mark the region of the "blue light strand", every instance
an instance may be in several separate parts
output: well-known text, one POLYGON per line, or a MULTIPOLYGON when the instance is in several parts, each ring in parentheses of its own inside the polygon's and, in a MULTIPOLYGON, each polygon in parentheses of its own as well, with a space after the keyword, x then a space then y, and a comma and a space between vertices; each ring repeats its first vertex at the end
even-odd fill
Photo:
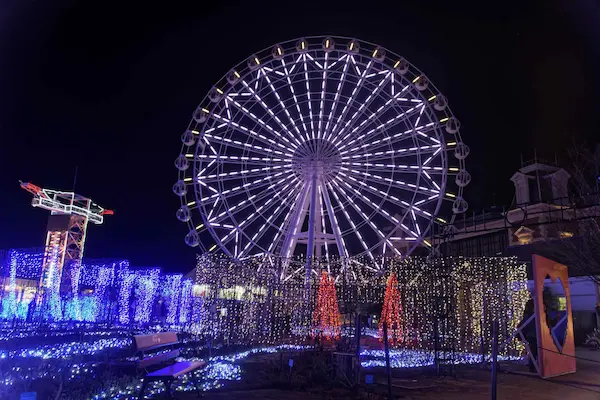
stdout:
POLYGON ((136 276, 131 272, 129 270, 128 266, 124 266, 119 272, 119 278, 121 282, 121 285, 119 289, 118 310, 119 310, 119 324, 127 325, 130 321, 130 300, 132 289, 136 276))
MULTIPOLYGON (((42 338, 69 336, 76 334, 83 337, 114 336, 114 337, 121 336, 127 336, 131 334, 130 329, 114 330, 106 330, 102 329, 98 330, 91 330, 86 324, 74 324, 72 328, 75 329, 83 329, 79 332, 73 330, 67 331, 62 331, 52 330, 41 332, 29 328, 11 329, 3 331, 0 331, 0 342, 16 339, 31 338, 35 338, 44 337, 42 338)), ((57 329, 57 327, 50 325, 49 329, 57 329)))
POLYGON ((183 281, 181 292, 180 300, 179 313, 179 323, 183 325, 188 323, 189 317, 190 307, 192 299, 192 281, 189 279, 183 281))
POLYGON ((167 316, 166 320, 167 324, 172 325, 176 323, 176 320, 178 305, 180 290, 180 286, 183 275, 181 274, 174 274, 172 275, 166 275, 165 277, 166 283, 163 295, 168 302, 167 316))
POLYGON ((112 266, 100 266, 98 269, 96 281, 94 283, 94 288, 93 297, 95 306, 95 310, 92 321, 105 320, 104 315, 108 310, 101 305, 110 304, 106 294, 108 285, 109 286, 114 278, 114 265, 112 266))
POLYGON ((136 291, 135 289, 137 305, 135 310, 134 321, 139 324, 149 324, 153 310, 154 300, 157 294, 158 288, 160 269, 155 268, 145 271, 136 271, 137 278, 136 281, 136 291))
POLYGON ((14 315, 15 317, 17 314, 17 296, 16 291, 17 261, 17 256, 16 251, 12 250, 10 253, 10 265, 9 288, 9 292, 7 301, 5 306, 3 303, 3 310, 2 312, 4 318, 5 314, 9 318, 14 315))
MULTIPOLYGON (((313 348, 309 346, 281 345, 283 346, 277 346, 251 349, 247 351, 225 356, 211 357, 205 369, 193 371, 193 379, 191 374, 186 374, 181 380, 174 383, 172 387, 175 391, 195 391, 195 381, 200 380, 200 390, 207 391, 222 387, 224 381, 241 381, 242 371, 240 366, 233 363, 245 358, 252 354, 263 353, 275 353, 280 350, 291 350, 298 351, 313 348)), ((109 399, 128 400, 132 400, 136 399, 142 384, 142 380, 138 380, 136 384, 124 387, 113 387, 99 393, 92 397, 92 400, 109 399)), ((145 394, 145 398, 152 398, 164 392, 165 388, 161 382, 154 382, 147 386, 145 394)), ((198 359, 192 358, 190 359, 177 359, 180 360, 193 361, 198 359)))
MULTIPOLYGON (((420 350, 398 349, 400 350, 390 350, 390 368, 414 368, 434 365, 435 361, 435 355, 434 351, 420 350)), ((361 361, 361 366, 365 368, 382 367, 386 366, 384 350, 362 350, 360 354, 361 358, 366 360, 361 361)), ((483 362, 483 356, 479 354, 459 352, 455 352, 452 354, 446 354, 446 352, 439 352, 440 358, 448 358, 452 356, 454 360, 454 364, 475 364, 483 362)), ((512 361, 521 360, 522 357, 498 355, 498 360, 503 361, 511 360, 512 361)))
POLYGON ((90 342, 82 342, 76 341, 28 348, 12 351, 0 350, 0 359, 30 358, 53 359, 68 359, 74 356, 89 355, 95 355, 108 349, 122 349, 131 346, 132 342, 131 338, 110 338, 106 339, 100 339, 90 342))

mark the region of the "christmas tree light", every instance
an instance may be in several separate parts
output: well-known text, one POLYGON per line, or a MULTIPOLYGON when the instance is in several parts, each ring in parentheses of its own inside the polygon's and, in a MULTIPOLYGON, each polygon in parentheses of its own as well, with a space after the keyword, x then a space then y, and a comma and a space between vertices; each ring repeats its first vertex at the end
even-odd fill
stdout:
POLYGON ((313 335, 318 335, 330 338, 338 338, 340 335, 340 327, 338 303, 336 291, 333 279, 328 276, 327 272, 322 271, 318 292, 316 305, 313 316, 313 335))
POLYGON ((403 338, 402 317, 402 307, 400 293, 398 287, 398 282, 395 273, 393 273, 388 277, 384 298, 383 308, 379 325, 379 334, 380 338, 383 338, 383 323, 387 323, 388 341, 392 344, 400 344, 403 338))

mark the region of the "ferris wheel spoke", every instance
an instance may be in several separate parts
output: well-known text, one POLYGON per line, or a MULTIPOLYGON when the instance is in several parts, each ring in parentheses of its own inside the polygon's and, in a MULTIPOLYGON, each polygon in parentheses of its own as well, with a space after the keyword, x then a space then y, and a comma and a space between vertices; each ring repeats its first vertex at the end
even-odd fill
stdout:
POLYGON ((255 189, 262 187, 267 186, 272 183, 271 179, 277 178, 285 174, 290 174, 290 171, 284 171, 271 175, 249 182, 243 184, 230 189, 225 190, 222 192, 218 192, 206 198, 201 199, 201 203, 203 204, 207 201, 213 201, 218 196, 223 196, 240 191, 241 190, 245 190, 253 185, 255 189))
POLYGON ((212 145, 206 136, 207 135, 203 135, 202 137, 202 141, 204 144, 204 146, 208 146, 211 151, 213 154, 214 155, 218 155, 218 153, 214 147, 212 145))
MULTIPOLYGON (((261 157, 239 156, 211 155, 197 155, 196 158, 205 162, 209 160, 223 164, 240 165, 244 166, 257 165, 270 165, 273 163, 288 163, 292 160, 283 158, 271 157, 261 157)), ((189 154, 189 158, 194 158, 194 156, 193 154, 189 154)), ((185 156, 188 157, 188 154, 185 156)))
MULTIPOLYGON (((362 246, 369 256, 373 262, 375 262, 375 258, 364 240, 355 223, 348 213, 338 195, 331 184, 327 184, 329 189, 340 206, 344 215, 351 226, 352 230, 355 235, 359 240, 362 246)), ((346 197, 347 200, 351 200, 350 199, 346 197)))
POLYGON ((393 160, 405 157, 413 157, 418 154, 428 154, 432 153, 436 156, 440 151, 440 145, 436 144, 437 145, 425 146, 417 146, 392 150, 358 154, 348 155, 341 157, 342 163, 347 163, 355 165, 371 164, 376 161, 393 161, 393 160), (363 158, 367 158, 367 161, 359 160, 363 158), (350 162, 345 160, 353 160, 350 162))
POLYGON ((335 179, 352 191, 364 201, 373 207, 377 207, 379 212, 392 222, 396 224, 400 223, 400 221, 368 198, 359 190, 356 187, 369 192, 380 198, 385 200, 394 205, 409 212, 412 206, 408 203, 399 199, 395 196, 387 193, 365 184, 361 185, 362 182, 354 181, 352 182, 358 185, 355 187, 347 181, 344 181, 340 179, 335 179))
MULTIPOLYGON (((441 191, 441 187, 440 186, 432 177, 428 172, 427 170, 422 170, 423 175, 424 175, 429 182, 434 186, 436 190, 441 191)), ((441 185, 441 182, 440 183, 441 185)))
MULTIPOLYGON (((308 53, 305 53, 305 55, 317 68, 321 69, 325 69, 327 68, 327 64, 322 64, 320 63, 308 53)), ((326 55, 327 57, 327 52, 326 55)))
MULTIPOLYGON (((284 112, 292 125, 298 136, 298 137, 302 137, 300 131, 290 113, 287 108, 284 104, 279 93, 275 88, 271 80, 268 75, 269 74, 264 74, 264 76, 272 93, 275 95, 281 108, 284 112)), ((290 131, 286 129, 286 131, 299 146, 301 144, 297 137, 293 135, 290 131)), ((274 72, 279 72, 278 70, 274 72)))
MULTIPOLYGON (((292 215, 294 208, 290 206, 287 211, 286 215, 281 223, 278 228, 274 238, 269 247, 267 251, 271 254, 274 247, 276 250, 279 243, 279 239, 284 231, 284 226, 288 226, 290 222, 290 218, 292 215)), ((295 200, 294 200, 293 204, 297 204, 302 193, 301 189, 296 196, 295 200)))
MULTIPOLYGON (((260 217, 264 217, 264 213, 276 205, 286 204, 288 198, 294 193, 298 186, 297 184, 295 187, 283 190, 279 193, 275 192, 275 195, 261 197, 261 200, 266 198, 266 201, 261 205, 257 207, 257 203, 253 201, 253 205, 257 208, 237 225, 236 223, 236 229, 240 230, 246 226, 250 226, 256 220, 260 217), (276 200, 289 192, 290 193, 286 199, 285 198, 281 204, 276 200)), ((221 243, 226 245, 233 237, 231 232, 221 239, 221 243)), ((242 257, 244 252, 248 248, 244 248, 238 257, 242 257)), ((250 242, 256 238, 258 232, 248 241, 250 242)), ((245 232, 242 236, 246 236, 245 232)))
MULTIPOLYGON (((359 169, 365 172, 394 173, 394 172, 416 174, 424 174, 429 180, 434 181, 430 174, 434 174, 437 172, 434 168, 420 165, 404 165, 390 164, 376 163, 342 162, 341 164, 345 166, 345 168, 352 169, 359 169)), ((438 192, 441 189, 437 188, 438 192)))
POLYGON ((330 222, 336 240, 336 244, 338 249, 338 253, 343 257, 348 257, 349 255, 338 221, 337 217, 331 204, 328 190, 322 190, 323 200, 324 200, 330 222))
POLYGON ((340 58, 328 65, 326 69, 332 70, 331 69, 334 67, 340 62, 345 61, 348 59, 348 55, 346 54, 340 57, 340 58))
POLYGON ((321 96, 319 110, 319 117, 317 133, 317 138, 321 139, 321 133, 322 129, 323 119, 324 104, 326 88, 327 76, 328 52, 325 53, 324 66, 322 75, 321 88, 321 96))
MULTIPOLYGON (((289 135, 292 140, 296 141, 297 145, 300 145, 301 144, 294 135, 290 132, 286 126, 281 120, 256 92, 251 88, 245 80, 242 80, 242 83, 251 94, 253 98, 257 101, 273 120, 275 120, 279 126, 283 131, 289 135)), ((268 78, 267 74, 263 71, 263 75, 266 79, 268 84, 276 95, 279 100, 279 94, 275 91, 273 86, 268 78)), ((294 147, 296 147, 296 145, 292 144, 288 139, 284 138, 277 133, 273 130, 276 135, 294 147)), ((264 123, 260 124, 269 128, 266 129, 272 130, 268 124, 264 123)), ((237 108, 243 107, 237 103, 236 106, 237 108)), ((258 121, 262 120, 259 117, 258 121)))
MULTIPOLYGON (((329 140, 335 144, 335 139, 339 133, 337 129, 340 123, 341 119, 346 117, 346 116, 349 111, 349 107, 353 104, 365 78, 366 75, 370 70, 373 64, 372 59, 367 65, 364 70, 362 74, 359 73, 360 77, 358 82, 354 88, 349 98, 337 119, 336 123, 333 127, 329 137, 327 140, 329 140)), ((350 58, 355 67, 357 67, 356 62, 353 55, 350 58)))
MULTIPOLYGON (((411 86, 407 85, 399 92, 389 99, 367 118, 363 120, 360 124, 352 129, 350 133, 354 134, 366 124, 383 113, 393 106, 394 106, 394 102, 400 101, 403 98, 401 97, 411 86)), ((360 135, 361 132, 358 132, 357 136, 360 135)), ((394 76, 392 73, 392 77, 394 76)), ((393 83, 391 86, 393 87, 393 83)))
POLYGON ((273 149, 255 145, 245 142, 234 140, 217 135, 209 134, 205 134, 204 137, 211 140, 217 141, 228 146, 234 147, 239 149, 253 151, 256 153, 266 156, 273 156, 273 154, 281 156, 293 157, 293 154, 289 152, 285 153, 281 151, 273 149))
MULTIPOLYGON (((415 106, 403 112, 372 129, 363 134, 362 130, 357 133, 353 134, 355 138, 339 147, 341 150, 355 144, 359 140, 363 140, 366 136, 382 132, 385 134, 387 129, 391 128, 409 120, 413 115, 416 110, 424 106, 415 106), (381 131, 384 127, 386 130, 381 131)), ((418 134, 418 129, 422 127, 413 123, 413 128, 407 130, 399 134, 392 136, 386 136, 386 140, 390 140, 399 137, 417 133, 418 134)), ((383 140, 375 140, 371 143, 376 144, 383 140)), ((421 133, 425 136, 429 137, 423 133, 421 133)), ((434 126, 434 123, 430 124, 434 126)), ((428 127, 426 124, 424 127, 428 127)), ((366 148, 366 145, 362 146, 366 148)))
MULTIPOLYGON (((381 79, 380 83, 374 88, 366 99, 362 102, 360 106, 354 113, 350 119, 340 130, 338 137, 341 137, 345 132, 349 131, 355 121, 356 118, 367 110, 369 106, 376 97, 377 93, 382 89, 388 81, 392 73, 393 72, 387 72, 383 79, 381 79)), ((348 139, 354 132, 350 131, 340 140, 341 143, 348 139)), ((336 142, 335 137, 333 140, 334 144, 336 142)))
MULTIPOLYGON (((262 215, 263 209, 273 203, 278 198, 289 192, 293 192, 297 187, 297 186, 291 188, 289 187, 284 190, 282 189, 280 193, 275 193, 267 191, 268 195, 263 194, 259 196, 254 195, 229 208, 226 213, 228 214, 227 217, 231 218, 235 225, 239 228, 252 223, 255 219, 262 215), (251 213, 247 216, 239 223, 234 219, 234 215, 248 208, 250 206, 255 207, 255 211, 251 213), (267 200, 260 206, 257 205, 265 199, 267 200)), ((227 236, 220 241, 226 243, 227 236)), ((218 217, 222 216, 222 212, 218 217)))
POLYGON ((337 88, 335 92, 335 95, 327 121, 327 122, 323 136, 325 138, 327 138, 330 132, 329 128, 331 123, 333 120, 333 116, 338 107, 341 93, 342 86, 344 85, 346 79, 346 75, 348 70, 350 58, 346 55, 341 58, 345 58, 345 61, 343 71, 338 82, 337 88))
MULTIPOLYGON (((363 182, 353 181, 358 187, 373 194, 378 197, 384 199, 393 204, 397 207, 402 208, 408 212, 414 210, 420 215, 426 219, 430 219, 433 215, 427 211, 422 209, 415 204, 413 205, 393 195, 387 193, 367 184, 360 184, 363 182)), ((354 192, 356 195, 360 196, 362 200, 370 204, 375 207, 379 207, 354 186, 347 181, 336 179, 343 185, 354 192)), ((383 214, 389 217, 395 223, 401 222, 397 220, 389 214, 383 208, 382 210, 383 214)), ((429 198, 425 198, 420 204, 422 205, 434 196, 430 196, 429 198)), ((439 195, 435 195, 435 199, 440 197, 439 195)))
MULTIPOLYGON (((292 95, 299 119, 301 121, 304 131, 307 140, 310 140, 309 134, 306 125, 304 121, 304 115, 301 111, 297 97, 295 93, 294 86, 291 81, 290 74, 291 73, 288 69, 284 59, 281 60, 288 86, 292 95)), ((298 63, 302 57, 301 54, 295 62, 298 63)), ((291 67, 294 68, 297 64, 295 64, 291 67)))
MULTIPOLYGON (((378 206, 363 195, 361 193, 357 193, 360 198, 372 207, 376 211, 381 215, 382 215, 392 223, 396 228, 388 235, 388 239, 392 234, 394 230, 400 229, 406 234, 415 239, 419 237, 419 235, 404 224, 397 218, 378 206)), ((346 182, 340 181, 341 184, 346 184, 346 182)), ((350 187, 350 191, 351 190, 355 191, 355 189, 350 187)))
POLYGON ((426 198, 424 198, 415 202, 414 203, 415 206, 417 206, 421 207, 434 201, 438 201, 440 198, 440 196, 438 195, 433 195, 426 198))
MULTIPOLYGON (((389 148, 391 145, 395 144, 400 141, 409 139, 411 134, 415 129, 409 129, 390 136, 386 136, 380 139, 375 140, 368 143, 341 151, 340 150, 340 155, 344 156, 359 151, 363 151, 368 149, 371 151, 384 146, 389 148)), ((428 129, 422 131, 434 130, 436 123, 432 122, 421 127, 428 129)), ((404 149, 397 149, 399 154, 404 149)), ((439 141, 435 144, 440 144, 439 141)))
MULTIPOLYGON (((350 146, 360 139, 360 140, 364 140, 364 138, 374 133, 379 131, 384 128, 389 129, 405 121, 411 117, 412 113, 419 109, 423 110, 424 106, 417 105, 413 107, 406 111, 401 113, 385 122, 374 128, 366 132, 364 135, 360 133, 356 134, 355 138, 347 143, 341 145, 339 148, 340 151, 349 146, 350 146)), ((411 132, 415 131, 415 127, 409 131, 411 132)))
POLYGON ((234 121, 228 120, 221 116, 216 115, 227 123, 239 129, 246 134, 249 133, 263 140, 268 142, 272 145, 276 145, 287 150, 291 151, 298 146, 291 142, 259 117, 235 100, 228 96, 225 101, 226 107, 229 103, 233 105, 245 115, 257 123, 268 131, 288 144, 290 147, 287 146, 272 139, 266 138, 265 136, 255 132, 244 126, 234 121))
POLYGON ((350 174, 362 176, 362 177, 373 178, 374 181, 378 181, 383 184, 389 185, 389 186, 407 191, 411 193, 418 193, 422 194, 426 196, 430 196, 434 194, 439 194, 440 191, 416 185, 399 180, 395 180, 390 178, 370 173, 342 167, 339 174, 348 178, 354 181, 363 183, 361 185, 366 185, 364 182, 360 181, 350 174), (349 171, 349 174, 345 173, 349 171))
MULTIPOLYGON (((353 201, 351 196, 348 195, 343 188, 338 185, 334 180, 333 185, 346 197, 348 201, 359 214, 363 217, 364 221, 366 221, 368 226, 383 240, 391 247, 393 248, 397 255, 401 256, 401 254, 392 244, 386 236, 376 225, 369 216, 367 216, 360 206, 353 201)), ((386 212, 384 213, 381 208, 368 199, 367 197, 357 192, 366 203, 370 205, 374 212, 388 218, 389 214, 386 212)))
POLYGON ((433 172, 433 168, 416 165, 404 165, 369 163, 342 163, 346 168, 361 169, 367 173, 379 172, 382 173, 395 173, 393 172, 407 173, 420 175, 421 174, 426 177, 429 182, 432 183, 437 191, 441 190, 440 186, 433 178, 428 171, 429 169, 433 172))
MULTIPOLYGON (((265 198, 273 197, 272 189, 272 185, 282 183, 289 179, 285 177, 280 180, 281 181, 276 182, 266 189, 261 192, 263 193, 250 195, 246 198, 233 205, 229 205, 227 198, 224 199, 223 203, 228 205, 228 208, 224 211, 221 212, 210 220, 210 222, 221 223, 227 218, 233 218, 233 216, 251 206, 255 206, 255 204, 261 201, 265 198)), ((282 189, 282 192, 287 190, 287 186, 282 189)), ((288 184, 290 185, 294 183, 294 180, 288 184)))
POLYGON ((248 169, 238 171, 234 171, 223 173, 214 174, 206 175, 198 175, 197 179, 202 181, 206 183, 216 180, 217 181, 225 181, 238 180, 250 178, 256 178, 260 176, 271 175, 271 172, 279 170, 283 168, 290 168, 292 164, 288 165, 282 164, 278 165, 260 168, 248 169))
POLYGON ((258 242, 264 236, 268 229, 267 228, 272 222, 275 219, 280 215, 281 215, 284 209, 284 205, 288 203, 287 202, 297 191, 299 184, 294 187, 294 190, 290 191, 286 198, 280 203, 274 203, 279 205, 276 208, 253 236, 251 240, 246 245, 240 254, 240 258, 243 254, 252 249, 258 242))
POLYGON ((307 102, 309 111, 311 134, 312 139, 315 139, 315 133, 313 117, 312 105, 310 93, 310 88, 308 70, 306 58, 306 54, 304 54, 303 57, 304 74, 306 89, 307 102))
POLYGON ((439 154, 441 153, 441 147, 440 147, 428 158, 423 162, 423 165, 426 166, 439 154))
POLYGON ((434 143, 438 144, 442 143, 438 139, 431 136, 425 134, 424 131, 418 129, 414 129, 415 134, 425 138, 434 143))
POLYGON ((437 191, 441 191, 439 184, 435 181, 428 171, 434 172, 433 168, 420 165, 405 165, 362 163, 342 163, 342 165, 346 165, 346 168, 361 168, 366 172, 395 173, 393 172, 407 173, 419 175, 423 174, 430 183, 434 186, 437 191))

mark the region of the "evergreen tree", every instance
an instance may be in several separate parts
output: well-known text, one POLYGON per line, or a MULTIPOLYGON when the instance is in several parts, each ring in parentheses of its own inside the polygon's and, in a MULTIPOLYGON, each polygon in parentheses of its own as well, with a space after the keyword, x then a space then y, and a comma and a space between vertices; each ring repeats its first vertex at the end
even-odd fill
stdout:
POLYGON ((316 304, 313 316, 313 336, 317 335, 330 338, 338 338, 340 335, 340 327, 339 314, 336 290, 333 279, 328 276, 327 272, 322 272, 318 291, 316 304))
POLYGON ((402 342, 403 331, 402 326, 402 308, 399 289, 398 288, 398 282, 394 273, 392 273, 388 279, 385 293, 383 307, 379 324, 379 334, 383 341, 383 323, 387 322, 388 342, 391 344, 398 344, 402 342))

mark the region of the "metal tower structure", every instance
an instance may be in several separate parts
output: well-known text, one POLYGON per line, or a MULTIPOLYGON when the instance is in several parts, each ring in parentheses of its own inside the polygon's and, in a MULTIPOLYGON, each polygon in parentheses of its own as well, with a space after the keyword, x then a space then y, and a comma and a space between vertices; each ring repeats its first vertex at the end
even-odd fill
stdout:
POLYGON ((54 319, 62 319, 62 313, 59 300, 61 293, 74 300, 70 318, 75 319, 80 319, 80 310, 78 303, 79 279, 88 223, 103 224, 104 216, 115 214, 112 210, 105 209, 96 204, 90 199, 74 193, 41 188, 29 182, 21 182, 20 187, 33 194, 32 206, 41 208, 51 212, 49 219, 41 274, 38 289, 36 307, 46 304, 47 310, 54 319))

